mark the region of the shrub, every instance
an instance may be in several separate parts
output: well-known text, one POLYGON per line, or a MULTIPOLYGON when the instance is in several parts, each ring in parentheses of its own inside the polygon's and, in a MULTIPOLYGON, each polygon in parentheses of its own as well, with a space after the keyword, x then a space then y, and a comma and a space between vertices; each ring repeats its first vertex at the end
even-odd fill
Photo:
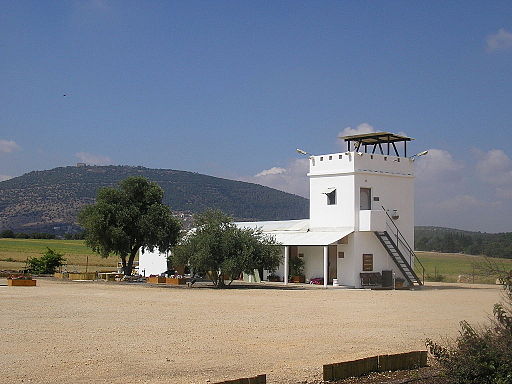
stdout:
POLYGON ((441 274, 437 274, 437 273, 433 275, 431 274, 427 274, 426 276, 426 280, 434 282, 441 282, 445 281, 445 276, 441 274))
POLYGON ((504 286, 507 302, 506 304, 495 304, 493 313, 494 317, 490 324, 478 330, 465 321, 460 322, 461 329, 456 340, 449 345, 445 346, 440 345, 429 339, 426 340, 426 345, 429 351, 445 370, 448 382, 459 384, 505 384, 512 383, 512 280, 512 274, 510 273, 502 279, 504 286))
POLYGON ((39 258, 28 258, 28 267, 31 272, 37 274, 51 274, 55 273, 58 268, 63 265, 66 260, 63 258, 63 254, 61 254, 47 247, 47 251, 39 258))
POLYGON ((290 275, 293 276, 303 276, 304 274, 304 267, 305 263, 303 258, 297 256, 295 257, 290 257, 289 260, 289 265, 290 275))

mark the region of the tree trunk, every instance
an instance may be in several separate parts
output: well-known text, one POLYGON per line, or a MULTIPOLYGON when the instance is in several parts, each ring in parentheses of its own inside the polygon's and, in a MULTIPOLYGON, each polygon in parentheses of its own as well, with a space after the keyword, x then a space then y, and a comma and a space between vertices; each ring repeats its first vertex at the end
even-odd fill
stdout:
POLYGON ((218 272, 218 283, 217 287, 220 288, 224 288, 225 286, 224 275, 222 271, 221 270, 219 274, 218 272))
POLYGON ((131 254, 130 254, 127 262, 124 266, 123 264, 123 272, 125 276, 130 276, 132 275, 133 265, 134 260, 138 250, 138 248, 134 249, 136 250, 132 250, 131 254))
POLYGON ((122 263, 122 269, 124 274, 126 275, 127 262, 126 261, 126 256, 122 255, 123 256, 120 256, 122 263))

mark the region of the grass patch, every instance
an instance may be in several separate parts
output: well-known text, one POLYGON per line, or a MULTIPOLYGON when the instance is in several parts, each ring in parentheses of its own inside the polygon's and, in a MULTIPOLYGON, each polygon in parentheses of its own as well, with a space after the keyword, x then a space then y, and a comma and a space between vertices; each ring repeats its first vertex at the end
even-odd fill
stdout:
MULTIPOLYGON (((416 254, 425 268, 425 280, 429 281, 442 280, 435 276, 443 276, 442 281, 451 282, 457 282, 459 274, 467 276, 468 282, 473 282, 473 277, 475 283, 479 283, 494 284, 497 276, 481 273, 481 266, 486 264, 486 257, 455 253, 442 253, 417 251, 416 254)), ((512 259, 501 259, 493 258, 489 259, 506 270, 512 269, 512 259)), ((422 278, 421 269, 417 263, 415 266, 416 273, 422 278)))
POLYGON ((39 257, 45 252, 47 247, 63 254, 67 261, 65 269, 69 271, 85 271, 86 265, 88 260, 87 271, 113 271, 117 266, 118 257, 112 256, 106 259, 94 253, 85 245, 83 240, 63 240, 41 239, 0 239, 0 269, 12 269, 16 270, 25 268, 26 260, 31 257, 39 257))

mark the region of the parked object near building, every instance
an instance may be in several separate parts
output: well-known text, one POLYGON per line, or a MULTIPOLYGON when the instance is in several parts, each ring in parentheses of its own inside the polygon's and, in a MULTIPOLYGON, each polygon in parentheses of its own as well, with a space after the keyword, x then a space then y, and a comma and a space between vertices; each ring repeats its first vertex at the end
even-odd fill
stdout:
MULTIPOLYGON (((382 272, 385 271, 385 285, 389 285, 389 276, 403 280, 408 287, 422 285, 422 281, 414 271, 415 255, 412 248, 414 241, 414 160, 420 154, 407 157, 407 144, 412 138, 385 132, 365 134, 342 137, 347 144, 347 152, 309 156, 310 169, 308 175, 310 179, 310 218, 303 220, 252 222, 237 222, 238 227, 261 228, 264 233, 274 237, 283 247, 283 263, 273 276, 278 275, 286 285, 290 277, 290 263, 293 258, 301 258, 304 262, 304 275, 307 282, 321 278, 324 286, 331 285, 336 278, 338 285, 356 287, 383 286, 382 272)), ((263 279, 267 279, 268 273, 264 270, 263 279)))

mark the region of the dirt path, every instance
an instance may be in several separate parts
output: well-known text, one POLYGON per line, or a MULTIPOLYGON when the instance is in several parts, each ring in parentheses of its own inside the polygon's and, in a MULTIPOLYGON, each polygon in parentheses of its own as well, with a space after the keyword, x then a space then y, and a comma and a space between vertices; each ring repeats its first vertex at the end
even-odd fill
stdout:
POLYGON ((321 378, 322 364, 378 354, 424 349, 423 339, 457 335, 458 322, 464 319, 473 323, 484 322, 491 312, 493 304, 501 299, 499 287, 479 285, 474 286, 436 283, 418 291, 373 291, 332 289, 294 290, 259 289, 233 289, 221 291, 210 289, 164 289, 141 286, 79 282, 69 283, 40 279, 36 288, 0 286, 0 378, 9 383, 101 382, 114 383, 202 383, 265 373, 270 383, 293 383, 321 378))

